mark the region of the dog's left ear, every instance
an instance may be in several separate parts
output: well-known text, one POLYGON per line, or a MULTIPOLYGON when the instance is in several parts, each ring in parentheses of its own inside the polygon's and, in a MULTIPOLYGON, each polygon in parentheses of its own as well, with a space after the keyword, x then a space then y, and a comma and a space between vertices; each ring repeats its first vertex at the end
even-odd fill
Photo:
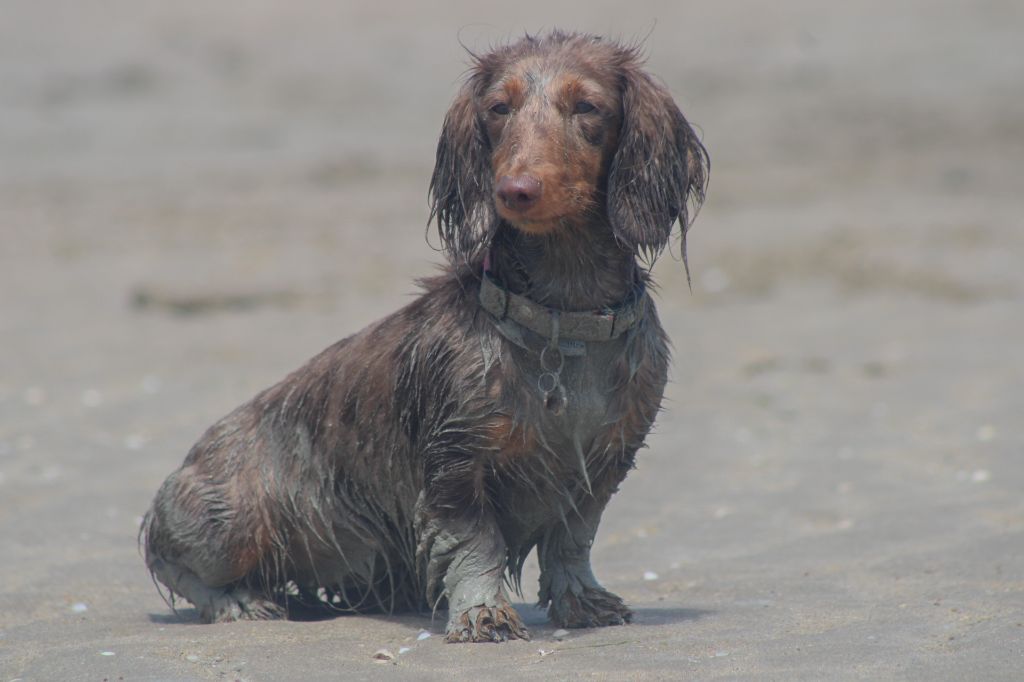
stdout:
POLYGON ((667 90, 656 83, 634 63, 623 67, 622 95, 623 115, 617 150, 611 164, 608 181, 608 211, 615 236, 623 243, 652 260, 666 246, 676 220, 681 223, 684 264, 686 256, 685 239, 693 214, 704 200, 710 167, 708 154, 667 90))
POLYGON ((477 93, 483 88, 483 70, 479 68, 465 82, 446 115, 436 152, 436 161, 429 188, 431 211, 430 222, 435 221, 444 249, 452 260, 469 262, 486 248, 497 220, 492 197, 493 192, 488 139, 476 109, 477 93))

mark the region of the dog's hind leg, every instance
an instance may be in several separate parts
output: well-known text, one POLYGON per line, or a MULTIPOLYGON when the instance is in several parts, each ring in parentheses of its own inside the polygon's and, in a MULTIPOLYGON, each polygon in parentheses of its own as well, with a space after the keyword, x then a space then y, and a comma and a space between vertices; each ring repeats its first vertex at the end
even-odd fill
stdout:
POLYGON ((244 515, 232 510, 219 489, 187 465, 169 477, 158 493, 143 523, 142 534, 146 563, 154 578, 171 590, 172 594, 182 597, 195 606, 203 623, 278 618, 285 616, 285 610, 268 594, 252 586, 262 584, 266 576, 260 576, 259 568, 265 561, 268 549, 253 532, 243 532, 239 525, 244 515))

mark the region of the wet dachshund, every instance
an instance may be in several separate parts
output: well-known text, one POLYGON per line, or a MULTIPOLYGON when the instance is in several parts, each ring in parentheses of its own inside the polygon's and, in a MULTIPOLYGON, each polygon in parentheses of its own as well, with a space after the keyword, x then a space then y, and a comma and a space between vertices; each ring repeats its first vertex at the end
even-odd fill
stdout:
POLYGON ((667 91, 643 71, 637 48, 588 35, 551 32, 474 56, 471 71, 445 118, 430 186, 432 213, 449 262, 444 274, 423 282, 423 295, 404 308, 336 344, 211 427, 161 487, 143 523, 141 539, 148 569, 172 594, 192 602, 205 622, 281 617, 290 597, 353 612, 448 607, 447 641, 496 641, 529 636, 505 589, 518 589, 524 559, 536 547, 540 568, 539 603, 560 628, 623 624, 632 618, 625 603, 597 582, 589 558, 601 513, 630 468, 660 408, 669 360, 669 346, 649 293, 649 267, 680 224, 685 263, 685 233, 706 189, 709 165, 706 151, 667 91))

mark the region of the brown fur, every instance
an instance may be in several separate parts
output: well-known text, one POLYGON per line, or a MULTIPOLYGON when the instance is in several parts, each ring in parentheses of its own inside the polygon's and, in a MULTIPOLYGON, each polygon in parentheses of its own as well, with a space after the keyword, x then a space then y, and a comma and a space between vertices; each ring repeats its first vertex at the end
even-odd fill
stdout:
POLYGON ((549 410, 538 390, 540 338, 525 349, 504 339, 477 300, 484 255, 490 254, 492 270, 510 289, 548 307, 584 312, 618 304, 649 276, 637 259, 651 261, 665 248, 677 220, 682 226, 684 252, 690 210, 704 198, 708 156, 667 92, 642 71, 637 50, 592 36, 554 32, 542 38, 529 37, 479 57, 444 121, 431 186, 432 214, 451 262, 444 275, 424 282, 424 295, 399 311, 327 350, 211 427, 159 491, 142 527, 147 566, 162 584, 194 604, 205 621, 279 616, 286 592, 342 610, 363 611, 449 606, 448 641, 490 641, 529 636, 504 591, 506 577, 518 589, 521 567, 535 547, 541 566, 540 602, 559 626, 576 627, 625 623, 632 615, 619 598, 600 587, 590 568, 589 553, 603 509, 630 467, 659 409, 667 373, 668 344, 647 293, 641 323, 615 340, 588 343, 586 357, 567 357, 561 378, 568 399, 564 411, 549 410))

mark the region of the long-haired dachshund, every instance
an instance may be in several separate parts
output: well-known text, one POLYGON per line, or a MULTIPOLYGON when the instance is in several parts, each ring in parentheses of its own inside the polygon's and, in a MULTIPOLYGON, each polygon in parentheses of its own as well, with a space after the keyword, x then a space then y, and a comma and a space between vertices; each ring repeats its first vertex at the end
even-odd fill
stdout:
POLYGON ((443 275, 424 281, 424 293, 411 304, 330 348, 211 427, 160 489, 141 527, 146 563, 156 580, 197 607, 203 622, 279 617, 289 597, 359 612, 449 606, 448 642, 500 641, 529 635, 509 600, 506 583, 518 591, 524 559, 536 546, 540 568, 539 602, 561 628, 628 623, 632 614, 619 597, 602 588, 591 570, 590 553, 602 511, 631 467, 661 405, 670 351, 650 295, 648 266, 666 246, 677 222, 683 237, 707 187, 708 154, 667 91, 642 70, 639 50, 593 36, 557 32, 525 39, 474 58, 471 71, 445 119, 430 187, 432 211, 449 263, 443 275))

